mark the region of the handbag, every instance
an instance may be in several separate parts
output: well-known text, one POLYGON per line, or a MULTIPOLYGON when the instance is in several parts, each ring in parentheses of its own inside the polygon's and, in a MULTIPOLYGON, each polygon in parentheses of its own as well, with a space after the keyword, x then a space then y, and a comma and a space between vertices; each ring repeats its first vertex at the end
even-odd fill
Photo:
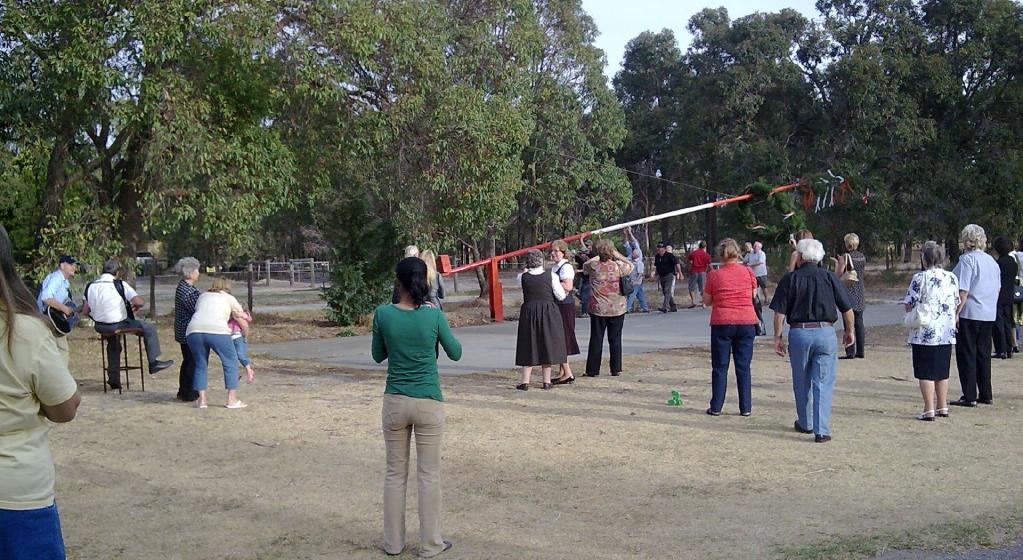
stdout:
POLYGON ((921 285, 920 298, 916 305, 909 311, 905 315, 903 319, 903 325, 908 328, 926 328, 933 322, 934 318, 930 305, 926 303, 928 278, 924 272, 921 278, 921 285))
POLYGON ((1023 286, 1015 286, 1013 290, 1013 303, 1023 303, 1023 286))
POLYGON ((627 296, 631 294, 634 288, 634 285, 630 275, 621 275, 619 270, 619 293, 624 296, 627 296))
POLYGON ((841 278, 842 282, 847 286, 858 283, 859 281, 858 274, 854 268, 851 255, 846 252, 847 266, 841 278))

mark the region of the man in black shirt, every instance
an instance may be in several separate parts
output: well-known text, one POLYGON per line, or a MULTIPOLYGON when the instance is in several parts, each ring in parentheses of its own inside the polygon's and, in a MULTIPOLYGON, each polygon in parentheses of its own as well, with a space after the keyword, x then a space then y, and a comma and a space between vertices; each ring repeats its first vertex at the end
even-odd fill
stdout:
POLYGON ((681 266, 674 254, 666 250, 667 245, 663 242, 659 242, 656 247, 655 263, 655 270, 650 279, 658 279, 663 296, 663 303, 659 310, 662 313, 667 313, 669 308, 673 312, 677 311, 677 307, 672 295, 675 281, 682 279, 681 266))
POLYGON ((585 272, 583 265, 595 255, 592 251, 592 240, 588 239, 584 240, 580 240, 580 251, 575 254, 575 261, 577 266, 576 271, 576 275, 579 279, 578 293, 580 301, 580 311, 578 315, 580 317, 584 316, 588 314, 588 307, 592 291, 589 274, 585 272))
POLYGON ((789 353, 797 415, 794 428, 801 433, 814 433, 816 442, 825 443, 831 440, 829 421, 833 388, 836 375, 837 343, 834 325, 841 310, 845 333, 843 344, 847 347, 855 343, 853 303, 851 296, 835 274, 818 266, 825 254, 820 241, 805 238, 796 245, 797 258, 795 270, 787 274, 780 280, 770 306, 774 312, 775 352, 785 357, 786 349, 782 332, 784 320, 789 324, 789 353))

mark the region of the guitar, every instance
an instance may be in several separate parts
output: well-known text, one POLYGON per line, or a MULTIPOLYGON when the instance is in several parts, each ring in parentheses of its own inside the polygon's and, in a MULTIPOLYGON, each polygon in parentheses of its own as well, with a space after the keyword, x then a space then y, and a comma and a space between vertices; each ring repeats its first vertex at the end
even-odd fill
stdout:
POLYGON ((48 305, 46 314, 57 336, 64 336, 70 333, 78 323, 80 319, 77 307, 71 301, 64 304, 72 310, 72 314, 68 316, 58 309, 48 305))

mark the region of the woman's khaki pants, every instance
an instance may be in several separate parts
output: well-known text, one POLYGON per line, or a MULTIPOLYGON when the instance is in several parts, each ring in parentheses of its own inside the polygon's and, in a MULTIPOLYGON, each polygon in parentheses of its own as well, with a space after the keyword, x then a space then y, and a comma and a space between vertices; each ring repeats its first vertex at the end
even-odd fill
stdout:
POLYGON ((387 463, 384 490, 384 548, 387 553, 396 554, 401 552, 405 545, 405 530, 406 494, 411 434, 415 433, 418 488, 418 508, 420 524, 420 556, 425 557, 435 556, 443 551, 443 542, 440 526, 440 519, 442 496, 440 478, 440 448, 445 419, 443 403, 432 399, 407 397, 403 395, 384 394, 382 410, 382 425, 386 449, 387 463))

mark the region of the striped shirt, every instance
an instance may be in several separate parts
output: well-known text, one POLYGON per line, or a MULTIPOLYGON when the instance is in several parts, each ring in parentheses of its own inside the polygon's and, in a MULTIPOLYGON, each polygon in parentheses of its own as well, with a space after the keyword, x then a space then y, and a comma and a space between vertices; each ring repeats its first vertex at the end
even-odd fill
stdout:
POLYGON ((186 344, 186 330, 195 310, 200 293, 195 287, 181 279, 176 289, 175 296, 175 341, 181 344, 186 344))

